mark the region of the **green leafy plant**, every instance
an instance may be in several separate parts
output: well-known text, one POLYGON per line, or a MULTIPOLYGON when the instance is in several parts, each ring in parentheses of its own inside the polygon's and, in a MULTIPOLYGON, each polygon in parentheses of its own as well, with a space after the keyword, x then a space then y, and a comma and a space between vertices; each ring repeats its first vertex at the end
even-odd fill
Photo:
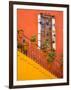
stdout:
POLYGON ((55 56, 55 52, 51 51, 52 52, 48 53, 48 56, 53 58, 55 56))
POLYGON ((24 38, 23 43, 23 51, 26 51, 28 48, 28 44, 24 38))
POLYGON ((30 40, 32 42, 36 42, 36 35, 33 35, 30 40))
POLYGON ((48 60, 49 63, 53 62, 53 59, 49 57, 48 60))
POLYGON ((46 38, 46 40, 44 40, 42 48, 44 52, 47 52, 47 50, 49 47, 49 42, 46 38))
POLYGON ((43 45, 46 49, 48 46, 49 42, 46 40, 45 40, 43 45))
POLYGON ((49 62, 53 62, 55 57, 55 53, 56 52, 52 51, 48 53, 48 56, 47 61, 49 62))
POLYGON ((22 45, 23 43, 22 42, 24 33, 23 29, 19 29, 21 30, 17 30, 17 45, 18 51, 19 49, 22 53, 22 45))

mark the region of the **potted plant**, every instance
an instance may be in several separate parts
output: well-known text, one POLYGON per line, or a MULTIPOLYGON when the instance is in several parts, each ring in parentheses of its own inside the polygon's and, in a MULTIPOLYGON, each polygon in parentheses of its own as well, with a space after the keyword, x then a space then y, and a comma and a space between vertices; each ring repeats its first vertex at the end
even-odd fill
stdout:
POLYGON ((36 43, 36 35, 33 35, 30 40, 30 41, 34 43, 35 41, 36 43))
POLYGON ((36 35, 32 35, 34 36, 31 36, 30 42, 31 40, 31 46, 32 44, 35 48, 36 42, 36 35))
POLYGON ((53 63, 55 59, 56 54, 55 53, 54 51, 51 51, 47 53, 47 57, 46 57, 48 65, 48 68, 51 69, 53 65, 53 63))
POLYGON ((22 50, 25 55, 27 55, 28 49, 29 44, 28 43, 25 39, 23 39, 22 50))
POLYGON ((24 32, 21 28, 20 30, 17 30, 17 46, 18 50, 22 52, 22 43, 24 32))
POLYGON ((55 57, 55 53, 56 52, 53 51, 49 52, 47 58, 48 56, 47 60, 49 63, 53 62, 55 57))
POLYGON ((22 52, 22 44, 18 42, 17 41, 17 45, 18 51, 22 52))

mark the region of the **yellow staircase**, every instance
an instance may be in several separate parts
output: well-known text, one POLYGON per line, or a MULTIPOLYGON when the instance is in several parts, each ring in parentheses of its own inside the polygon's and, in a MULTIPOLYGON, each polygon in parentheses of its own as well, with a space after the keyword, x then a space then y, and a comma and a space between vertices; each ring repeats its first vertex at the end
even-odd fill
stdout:
POLYGON ((31 59, 25 55, 18 51, 18 55, 17 64, 17 79, 20 80, 34 80, 47 79, 56 79, 57 77, 52 74, 48 71, 35 62, 33 62, 35 61, 31 59))

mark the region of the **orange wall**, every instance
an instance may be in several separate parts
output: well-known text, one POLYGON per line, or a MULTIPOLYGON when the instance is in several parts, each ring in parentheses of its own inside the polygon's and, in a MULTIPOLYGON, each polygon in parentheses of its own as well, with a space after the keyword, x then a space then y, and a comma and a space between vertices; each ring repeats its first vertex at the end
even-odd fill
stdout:
POLYGON ((38 14, 43 13, 49 14, 55 16, 56 20, 56 50, 57 54, 61 54, 63 50, 63 12, 61 11, 53 11, 39 10, 30 10, 22 9, 18 9, 17 11, 18 19, 17 23, 18 29, 23 29, 24 30, 24 34, 29 38, 33 35, 35 34, 38 35, 38 14))

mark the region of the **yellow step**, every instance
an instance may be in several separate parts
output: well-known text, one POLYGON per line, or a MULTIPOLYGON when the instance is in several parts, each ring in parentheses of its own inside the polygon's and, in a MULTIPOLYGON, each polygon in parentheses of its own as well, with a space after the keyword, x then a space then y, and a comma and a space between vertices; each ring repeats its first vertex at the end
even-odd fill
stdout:
POLYGON ((25 55, 18 51, 18 57, 17 61, 18 59, 17 64, 17 75, 18 73, 17 78, 19 80, 34 80, 47 79, 53 79, 58 78, 52 74, 48 71, 35 62, 31 59, 25 55))

